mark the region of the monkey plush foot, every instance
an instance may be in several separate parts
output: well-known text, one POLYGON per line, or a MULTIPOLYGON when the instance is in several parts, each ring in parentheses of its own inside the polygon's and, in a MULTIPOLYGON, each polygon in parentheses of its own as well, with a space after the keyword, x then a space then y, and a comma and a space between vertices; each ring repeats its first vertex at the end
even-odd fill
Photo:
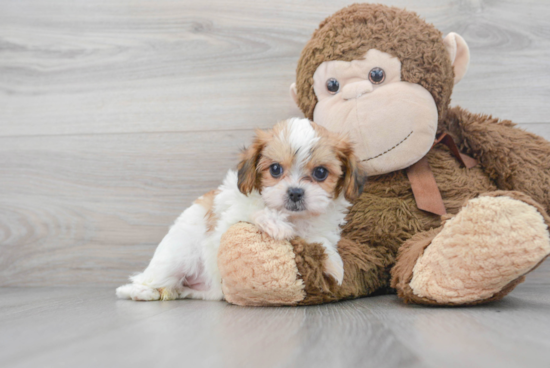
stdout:
POLYGON ((550 234, 548 230, 550 219, 541 206, 522 193, 501 191, 484 195, 468 201, 457 215, 446 222, 441 228, 418 234, 405 243, 401 249, 396 265, 392 271, 392 286, 396 288, 400 297, 406 302, 439 305, 471 305, 501 299, 523 281, 526 275, 540 264, 550 253, 550 234))

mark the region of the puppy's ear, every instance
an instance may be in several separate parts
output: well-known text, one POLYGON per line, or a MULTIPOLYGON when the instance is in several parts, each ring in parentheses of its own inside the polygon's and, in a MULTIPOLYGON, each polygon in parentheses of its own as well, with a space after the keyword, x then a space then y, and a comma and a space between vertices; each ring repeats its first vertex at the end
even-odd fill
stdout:
POLYGON ((366 172, 361 168, 358 160, 353 151, 351 144, 347 142, 341 144, 340 153, 340 157, 342 164, 343 178, 342 178, 338 189, 338 193, 342 191, 347 201, 353 201, 359 197, 362 194, 367 178, 366 172))
POLYGON ((255 189, 260 190, 261 188, 261 177, 257 167, 260 160, 262 151, 267 143, 266 135, 267 133, 257 129, 256 135, 251 146, 247 149, 244 149, 241 155, 241 160, 238 165, 238 187, 241 193, 247 195, 255 189))

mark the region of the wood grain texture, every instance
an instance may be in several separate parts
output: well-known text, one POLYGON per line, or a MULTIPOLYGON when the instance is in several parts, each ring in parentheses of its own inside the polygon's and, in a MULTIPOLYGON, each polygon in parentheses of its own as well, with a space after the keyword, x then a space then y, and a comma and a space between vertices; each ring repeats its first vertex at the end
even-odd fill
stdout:
POLYGON ((0 366, 14 368, 33 367, 151 367, 164 366, 244 368, 270 367, 357 367, 394 368, 409 367, 484 368, 489 367, 510 368, 514 367, 547 368, 549 359, 550 332, 545 327, 550 324, 550 287, 525 284, 518 287, 514 294, 499 302, 473 308, 435 308, 404 305, 394 296, 375 297, 319 306, 271 308, 247 308, 230 305, 224 302, 207 302, 203 301, 139 302, 116 300, 112 289, 98 288, 0 288, 0 366))
POLYGON ((253 130, 208 132, 62 136, 0 138, 0 178, 2 185, 0 219, 0 242, 2 249, 0 260, 0 283, 7 286, 28 285, 119 284, 132 273, 145 267, 154 249, 176 217, 200 195, 218 186, 228 170, 236 165, 239 146, 249 141, 253 130))
MULTIPOLYGON (((255 127, 268 127, 280 119, 299 114, 287 93, 300 51, 320 21, 338 9, 355 1, 307 0, 302 2, 257 0, 206 1, 132 0, 67 1, 8 0, 0 2, 0 286, 96 285, 117 285, 147 264, 156 246, 177 215, 199 195, 217 186, 227 170, 235 165, 239 148, 248 143, 255 127)), ((480 1, 398 0, 385 3, 415 10, 445 33, 455 31, 462 34, 470 45, 472 61, 469 73, 454 91, 453 104, 523 123, 522 127, 550 139, 549 87, 550 29, 547 25, 550 8, 548 1, 480 1)))
MULTIPOLYGON (((288 91, 301 49, 321 20, 340 8, 355 1, 324 1, 310 0, 298 3, 290 1, 172 1, 114 0, 68 2, 64 1, 8 0, 0 3, 0 136, 92 133, 180 131, 264 127, 270 126, 275 120, 298 114, 289 97, 288 91)), ((384 2, 416 11, 444 32, 456 31, 462 34, 471 47, 472 61, 469 73, 456 89, 453 102, 476 112, 486 112, 521 123, 547 122, 550 111, 548 103, 550 76, 547 61, 550 57, 550 39, 547 25, 550 3, 542 0, 518 1, 476 1, 426 0, 411 2, 403 0, 384 2)))

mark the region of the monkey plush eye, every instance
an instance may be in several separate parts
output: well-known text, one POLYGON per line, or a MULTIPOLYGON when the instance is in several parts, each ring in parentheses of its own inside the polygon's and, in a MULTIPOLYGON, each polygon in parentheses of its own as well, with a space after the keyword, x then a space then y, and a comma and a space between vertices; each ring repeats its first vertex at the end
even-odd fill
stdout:
POLYGON ((335 94, 339 91, 340 87, 338 80, 335 79, 335 78, 331 78, 327 80, 326 85, 327 89, 331 94, 335 94))
POLYGON ((273 163, 275 164, 270 165, 270 174, 271 174, 273 178, 277 178, 281 176, 283 173, 283 168, 277 163, 273 163))
POLYGON ((314 169, 312 173, 313 178, 317 181, 320 182, 324 181, 328 176, 328 170, 324 167, 320 166, 315 168, 314 169))
POLYGON ((381 84, 385 79, 385 73, 383 69, 376 67, 369 72, 369 80, 374 84, 381 84))

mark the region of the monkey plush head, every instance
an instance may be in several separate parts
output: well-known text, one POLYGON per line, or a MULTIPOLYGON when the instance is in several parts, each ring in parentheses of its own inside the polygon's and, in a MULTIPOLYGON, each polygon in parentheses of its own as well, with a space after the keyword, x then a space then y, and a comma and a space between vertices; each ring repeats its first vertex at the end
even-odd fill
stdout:
POLYGON ((414 13, 397 8, 370 4, 354 4, 337 12, 322 22, 302 51, 297 68, 296 82, 291 87, 291 94, 298 106, 307 117, 330 130, 347 133, 354 141, 356 154, 369 175, 379 175, 408 167, 422 158, 433 145, 439 121, 445 118, 453 86, 465 75, 469 61, 469 52, 465 41, 458 34, 450 33, 446 38, 432 25, 427 23, 414 13))

